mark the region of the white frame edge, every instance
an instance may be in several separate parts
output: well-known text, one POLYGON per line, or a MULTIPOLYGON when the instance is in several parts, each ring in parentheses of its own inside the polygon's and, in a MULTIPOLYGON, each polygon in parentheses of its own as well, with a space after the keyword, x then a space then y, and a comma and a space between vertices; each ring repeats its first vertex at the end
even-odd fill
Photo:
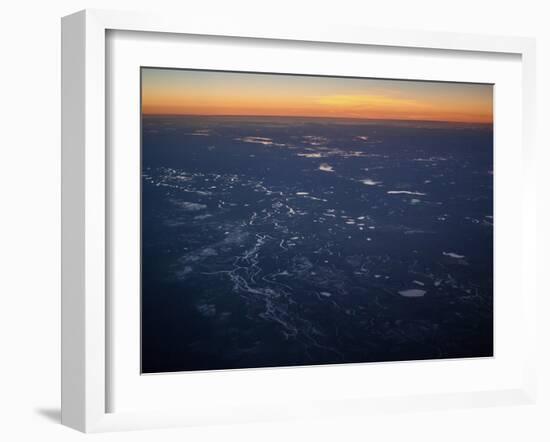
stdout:
POLYGON ((63 18, 62 23, 62 334, 62 423, 82 431, 89 431, 105 416, 105 355, 105 186, 105 78, 104 71, 105 59, 104 28, 99 22, 93 23, 93 16, 85 11, 63 18))
MULTIPOLYGON (((240 24, 197 17, 160 17, 148 14, 94 10, 85 10, 62 18, 62 424, 84 432, 90 432, 177 426, 199 423, 186 421, 182 416, 167 414, 106 414, 106 313, 106 213, 105 90, 105 42, 107 30, 145 31, 338 43, 519 54, 522 58, 523 92, 523 176, 525 180, 523 188, 523 223, 536 230, 535 160, 535 40, 530 38, 387 30, 340 26, 311 29, 285 24, 240 24)), ((523 266, 524 316, 531 342, 523 389, 469 394, 430 395, 406 400, 388 399, 373 401, 342 401, 339 405, 342 414, 356 414, 375 411, 404 411, 412 405, 417 409, 454 408, 511 404, 534 403, 536 390, 536 269, 523 266)), ((334 413, 334 407, 319 404, 307 413, 293 413, 292 417, 312 417, 334 413)), ((536 256, 536 242, 530 239, 523 242, 523 256, 536 256)), ((270 420, 274 417, 267 412, 255 417, 264 420, 270 420)))

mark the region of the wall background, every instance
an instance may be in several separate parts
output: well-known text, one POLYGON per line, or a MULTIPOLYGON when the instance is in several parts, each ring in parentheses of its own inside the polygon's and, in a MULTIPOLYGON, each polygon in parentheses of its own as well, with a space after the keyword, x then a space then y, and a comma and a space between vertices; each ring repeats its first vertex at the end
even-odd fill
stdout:
POLYGON ((538 45, 538 129, 539 232, 540 348, 540 399, 538 405, 531 406, 370 416, 364 418, 226 426, 95 435, 94 440, 108 441, 189 440, 195 441, 318 440, 322 441, 368 439, 376 441, 395 440, 454 441, 491 439, 501 441, 541 441, 550 439, 548 420, 550 413, 550 328, 544 318, 550 304, 544 297, 544 262, 549 236, 544 227, 549 225, 547 168, 549 164, 549 136, 545 130, 550 117, 549 107, 550 89, 545 79, 550 78, 550 13, 543 1, 502 2, 494 0, 463 0, 459 2, 390 0, 384 2, 341 0, 330 2, 299 0, 280 0, 269 2, 238 0, 210 0, 192 1, 148 0, 56 0, 48 2, 21 0, 2 4, 0 18, 0 124, 2 136, 0 142, 0 298, 3 302, 0 308, 0 439, 7 441, 36 440, 77 441, 87 437, 59 425, 60 247, 60 17, 86 7, 131 10, 164 10, 169 13, 224 16, 227 20, 267 20, 275 22, 288 19, 322 23, 338 22, 377 27, 534 36, 538 45))

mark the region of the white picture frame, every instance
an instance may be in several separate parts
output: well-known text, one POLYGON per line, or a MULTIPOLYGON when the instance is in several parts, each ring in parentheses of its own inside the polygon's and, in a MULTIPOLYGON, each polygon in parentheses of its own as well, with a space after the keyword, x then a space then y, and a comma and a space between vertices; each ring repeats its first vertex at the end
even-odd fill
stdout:
POLYGON ((521 58, 521 139, 522 179, 521 202, 521 295, 517 302, 523 314, 518 320, 526 336, 534 337, 536 320, 535 247, 535 183, 534 172, 535 44, 533 39, 408 31, 395 31, 339 26, 293 25, 261 23, 220 23, 194 17, 161 17, 145 14, 92 10, 87 10, 62 18, 62 347, 62 424, 86 432, 177 426, 201 423, 232 422, 285 418, 291 416, 322 416, 365 413, 376 410, 391 411, 530 403, 534 401, 536 391, 534 338, 526 341, 521 384, 510 388, 418 395, 391 395, 372 398, 336 399, 329 397, 306 404, 299 402, 278 406, 238 407, 226 416, 201 412, 191 416, 184 411, 168 410, 124 412, 108 412, 109 372, 112 356, 107 338, 110 316, 107 288, 108 284, 107 249, 110 231, 106 228, 110 209, 106 123, 108 115, 106 69, 109 64, 106 37, 108 31, 136 31, 174 34, 282 40, 288 42, 338 43, 344 45, 365 45, 381 47, 418 48, 485 53, 513 54, 521 58))

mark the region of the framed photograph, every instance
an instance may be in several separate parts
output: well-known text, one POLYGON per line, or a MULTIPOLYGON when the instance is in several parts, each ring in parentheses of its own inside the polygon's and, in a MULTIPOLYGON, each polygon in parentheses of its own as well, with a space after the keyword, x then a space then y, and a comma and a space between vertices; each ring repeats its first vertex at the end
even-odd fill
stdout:
POLYGON ((529 403, 535 399, 534 336, 536 310, 534 208, 534 43, 531 39, 365 29, 223 24, 103 11, 85 11, 63 18, 62 359, 62 423, 86 432, 392 411, 529 403))

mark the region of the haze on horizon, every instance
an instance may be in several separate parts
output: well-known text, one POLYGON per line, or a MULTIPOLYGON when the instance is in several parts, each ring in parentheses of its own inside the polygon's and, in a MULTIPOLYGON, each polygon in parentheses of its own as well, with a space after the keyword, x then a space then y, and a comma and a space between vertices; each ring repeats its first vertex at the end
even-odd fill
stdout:
POLYGON ((146 115, 204 115, 313 117, 336 118, 443 121, 467 123, 493 123, 493 86, 488 84, 460 83, 373 79, 277 74, 246 73, 156 68, 142 68, 142 113, 146 115))

